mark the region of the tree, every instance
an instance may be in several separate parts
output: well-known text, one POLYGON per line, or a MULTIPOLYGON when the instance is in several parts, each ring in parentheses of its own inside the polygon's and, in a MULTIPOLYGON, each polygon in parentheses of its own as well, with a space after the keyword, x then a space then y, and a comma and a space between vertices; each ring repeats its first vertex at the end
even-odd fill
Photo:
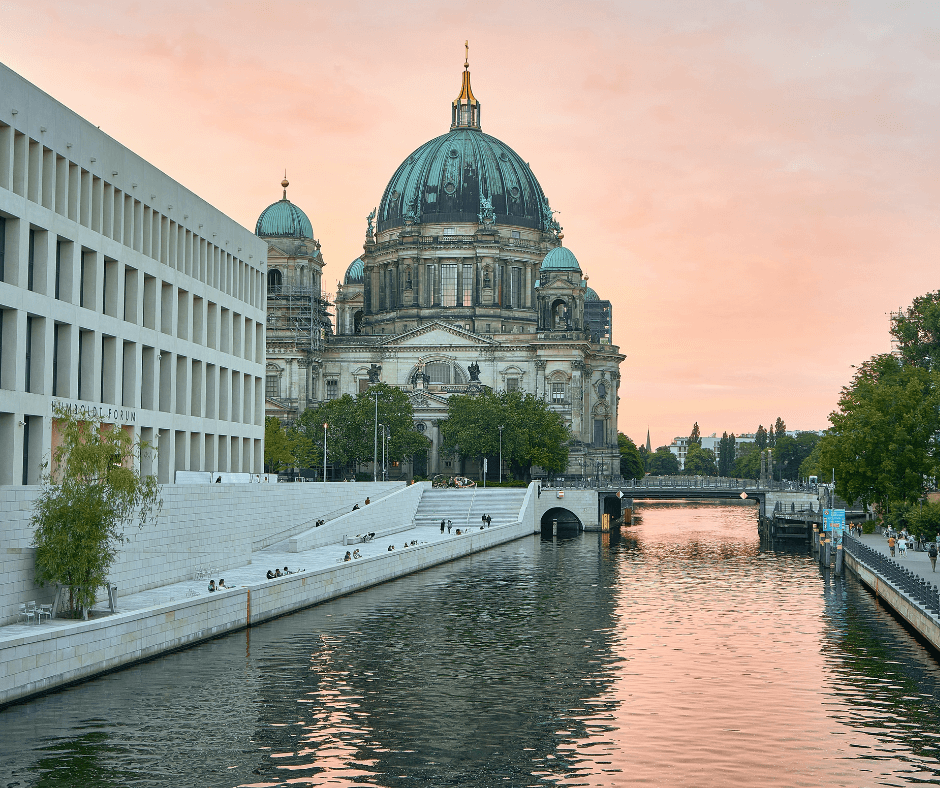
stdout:
POLYGON ((56 408, 54 414, 61 441, 43 467, 40 494, 35 503, 31 522, 34 528, 32 545, 35 549, 36 581, 41 586, 53 582, 70 588, 70 607, 89 609, 94 602, 97 588, 105 584, 119 545, 125 541, 124 524, 136 521, 141 528, 160 513, 162 502, 155 476, 142 476, 138 470, 141 457, 154 450, 147 443, 133 437, 119 425, 105 425, 97 418, 78 417, 61 408, 56 408))
POLYGON ((736 439, 733 432, 730 436, 725 431, 719 443, 718 472, 719 476, 732 476, 734 469, 734 463, 736 456, 736 439))
POLYGON ((801 465, 812 453, 819 441, 820 437, 813 433, 801 433, 795 438, 787 436, 784 430, 782 434, 778 433, 777 443, 774 449, 774 467, 776 475, 780 479, 797 480, 801 475, 801 465))
MULTIPOLYGON (((305 468, 316 468, 322 466, 323 424, 327 424, 327 461, 336 468, 355 470, 358 466, 372 461, 375 442, 375 395, 378 394, 378 424, 388 428, 387 459, 401 461, 430 446, 430 441, 414 429, 413 410, 406 394, 401 390, 378 382, 354 398, 348 394, 304 411, 294 424, 290 432, 292 449, 299 466, 305 468)), ((379 454, 381 458, 381 426, 379 432, 379 454)))
POLYGON ((843 388, 837 408, 830 416, 832 428, 821 442, 820 464, 823 469, 835 469, 837 493, 848 501, 859 499, 866 504, 878 502, 886 506, 891 502, 915 502, 922 496, 926 488, 926 479, 937 474, 937 449, 935 436, 940 428, 940 388, 937 384, 937 374, 924 367, 906 363, 889 354, 874 357, 859 368, 851 384, 843 388))
POLYGON ((821 440, 816 443, 811 452, 803 461, 800 465, 799 472, 800 476, 805 479, 811 476, 816 476, 824 481, 824 475, 820 467, 820 462, 821 440))
POLYGON ((651 475, 661 476, 664 475, 678 475, 680 471, 678 459, 669 449, 667 446, 660 446, 654 453, 649 456, 648 471, 651 475))
POLYGON ((644 477, 645 473, 645 468, 638 449, 635 443, 626 435, 618 432, 618 444, 620 455, 620 474, 623 478, 640 479, 644 477))
POLYGON ((751 479, 758 479, 760 472, 760 454, 762 450, 756 442, 743 444, 741 453, 736 459, 734 463, 734 476, 738 478, 751 479))
POLYGON ((774 427, 776 435, 778 439, 782 436, 786 434, 786 425, 782 418, 778 416, 775 423, 774 427))
POLYGON ((527 478, 530 466, 537 465, 554 474, 567 469, 569 432, 560 416, 550 411, 547 404, 535 396, 518 391, 484 392, 478 394, 452 395, 448 400, 448 417, 440 425, 443 450, 457 452, 463 457, 482 458, 498 458, 500 443, 500 424, 502 427, 502 457, 515 478, 527 478))
POLYGON ((768 444, 768 434, 766 429, 760 424, 755 434, 755 443, 760 450, 766 449, 768 444))
POLYGON ((895 341, 902 360, 906 364, 934 369, 940 357, 940 290, 915 298, 912 305, 906 310, 892 316, 890 332, 895 341))
POLYGON ((773 424, 770 426, 767 436, 767 446, 772 449, 776 444, 776 435, 773 424))
POLYGON ((697 422, 695 422, 691 433, 689 437, 689 443, 690 445, 694 444, 701 445, 701 435, 699 426, 697 422))
POLYGON ((690 443, 687 450, 683 472, 685 475, 708 476, 716 476, 718 473, 714 452, 709 449, 704 449, 697 443, 690 443))
POLYGON ((275 417, 266 417, 265 425, 264 464, 271 472, 278 473, 290 469, 294 464, 294 458, 289 437, 282 427, 280 420, 275 417))

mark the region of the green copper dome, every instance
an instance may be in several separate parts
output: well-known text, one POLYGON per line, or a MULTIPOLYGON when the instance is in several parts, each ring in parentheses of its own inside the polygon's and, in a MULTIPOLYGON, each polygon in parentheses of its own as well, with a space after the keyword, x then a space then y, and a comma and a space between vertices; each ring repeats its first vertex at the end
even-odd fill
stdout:
POLYGON ((572 252, 564 247, 556 247, 548 252, 541 263, 541 271, 581 271, 578 261, 572 252))
POLYGON ((591 287, 586 287, 584 301, 598 301, 600 300, 598 295, 591 287))
POLYGON ((364 265, 362 258, 358 258, 352 262, 347 269, 344 279, 344 284, 363 283, 364 265))
POLYGON ((281 182, 284 190, 282 199, 270 205, 261 213, 256 224, 255 234, 261 237, 273 237, 303 239, 314 240, 312 225, 305 213, 297 206, 293 204, 287 199, 286 190, 289 184, 286 178, 281 182))

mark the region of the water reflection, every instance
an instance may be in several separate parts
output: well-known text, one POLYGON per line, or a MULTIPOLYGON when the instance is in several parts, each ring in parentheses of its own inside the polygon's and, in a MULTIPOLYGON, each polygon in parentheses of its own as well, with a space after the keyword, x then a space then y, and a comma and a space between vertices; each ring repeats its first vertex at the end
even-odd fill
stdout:
POLYGON ((570 538, 534 537, 349 597, 0 712, 5 747, 0 751, 0 785, 189 785, 212 786, 351 785, 831 785, 914 784, 938 780, 937 662, 862 587, 824 572, 802 552, 761 549, 752 508, 645 506, 641 522, 621 534, 591 534, 570 538))

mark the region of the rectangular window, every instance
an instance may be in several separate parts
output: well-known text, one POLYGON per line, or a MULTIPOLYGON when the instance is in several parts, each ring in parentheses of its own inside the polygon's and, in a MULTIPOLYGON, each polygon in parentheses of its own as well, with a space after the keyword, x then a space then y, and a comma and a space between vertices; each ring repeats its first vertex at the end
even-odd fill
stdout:
POLYGON ((424 306, 428 307, 433 306, 433 295, 436 291, 436 266, 432 264, 427 264, 426 269, 424 306))
POLYGON ((61 267, 62 247, 63 242, 57 239, 56 246, 55 271, 55 276, 54 295, 55 299, 60 300, 61 267))
POLYGON ((31 363, 32 347, 33 317, 27 315, 26 322, 26 328, 25 369, 25 392, 31 392, 31 363))
POLYGON ((473 265, 462 265, 462 306, 468 307, 473 305, 473 265))
POLYGON ((485 324, 485 333, 491 333, 491 324, 485 324))
POLYGON ((265 394, 266 398, 280 398, 280 376, 273 373, 273 375, 266 375, 266 383, 265 394))
POLYGON ((511 233, 511 237, 514 239, 519 239, 521 236, 520 231, 516 230, 512 230, 511 233))
POLYGON ((510 279, 510 306, 517 308, 523 306, 522 279, 522 275, 523 269, 519 267, 512 267, 510 279))
POLYGON ((445 307, 457 305, 457 265, 449 264, 441 265, 441 306, 445 307))
POLYGON ((368 392, 369 387, 369 382, 368 378, 363 378, 358 380, 358 390, 360 394, 368 392))
POLYGON ((446 362, 433 362, 426 365, 426 373, 429 377, 431 383, 438 384, 451 384, 451 372, 452 368, 450 364, 446 362))
POLYGON ((52 377, 52 392, 53 396, 58 396, 58 369, 59 351, 60 329, 60 324, 54 324, 53 339, 52 377))
POLYGON ((86 264, 86 254, 83 250, 81 254, 80 267, 79 296, 79 306, 84 308, 85 302, 85 286, 86 264))
POLYGON ((6 220, 4 217, 0 217, 0 282, 5 281, 5 258, 6 236, 6 220))
POLYGON ((443 228, 442 233, 445 236, 451 236, 456 235, 456 229, 454 228, 443 228))
POLYGON ((602 446, 605 442, 605 421, 602 419, 594 419, 593 424, 593 442, 595 446, 602 446))
POLYGON ((334 400, 338 398, 338 380, 326 380, 326 400, 334 400))
POLYGON ((515 377, 511 377, 506 379, 506 385, 507 391, 517 391, 519 388, 519 379, 515 377))
POLYGON ((565 383, 551 383, 551 396, 553 404, 563 404, 565 397, 565 383))
POLYGON ((36 235, 36 230, 30 229, 28 240, 28 259, 27 282, 27 289, 33 292, 34 288, 35 255, 36 235))

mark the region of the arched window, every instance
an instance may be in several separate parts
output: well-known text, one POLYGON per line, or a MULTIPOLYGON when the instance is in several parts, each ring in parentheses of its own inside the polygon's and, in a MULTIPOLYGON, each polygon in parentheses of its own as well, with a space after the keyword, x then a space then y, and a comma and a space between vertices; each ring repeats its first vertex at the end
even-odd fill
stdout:
POLYGON ((363 312, 364 311, 360 310, 354 313, 354 334, 361 334, 362 330, 363 312))
POLYGON ((565 330, 568 326, 568 312, 567 303, 561 299, 557 299, 552 305, 551 310, 552 330, 565 330))
POLYGON ((269 269, 267 276, 267 288, 269 293, 280 293, 282 285, 282 275, 280 270, 276 269, 269 269))
POLYGON ((426 365, 426 373, 430 378, 430 383, 441 384, 451 384, 452 366, 449 362, 433 362, 426 365))

